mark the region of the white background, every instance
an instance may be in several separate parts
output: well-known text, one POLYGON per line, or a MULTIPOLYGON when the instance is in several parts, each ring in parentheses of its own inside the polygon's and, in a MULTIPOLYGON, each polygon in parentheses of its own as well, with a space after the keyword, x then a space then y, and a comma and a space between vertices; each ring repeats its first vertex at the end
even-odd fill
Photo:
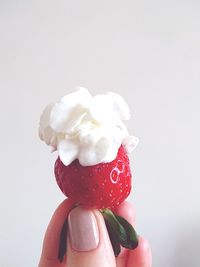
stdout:
POLYGON ((123 1, 109 0, 60 1, 46 0, 0 0, 0 121, 1 125, 0 144, 1 183, 0 188, 0 267, 37 267, 44 232, 53 211, 64 198, 56 185, 53 173, 53 165, 57 154, 50 154, 48 148, 38 139, 37 132, 39 116, 45 105, 72 91, 77 84, 88 87, 93 94, 104 92, 110 90, 121 94, 129 104, 133 116, 128 125, 130 132, 140 138, 140 144, 131 157, 134 179, 131 199, 135 204, 137 212, 137 231, 148 238, 152 245, 154 267, 200 267, 200 261, 200 188, 200 166, 199 162, 200 140, 200 128, 199 123, 200 107, 200 4, 198 0, 167 1, 145 0, 139 1, 127 0, 123 1))

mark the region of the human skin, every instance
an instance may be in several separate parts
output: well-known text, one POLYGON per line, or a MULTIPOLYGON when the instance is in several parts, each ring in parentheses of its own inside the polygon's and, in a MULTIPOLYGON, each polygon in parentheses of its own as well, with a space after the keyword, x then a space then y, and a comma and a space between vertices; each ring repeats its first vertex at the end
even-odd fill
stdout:
MULTIPOLYGON (((85 252, 81 251, 75 251, 72 247, 71 241, 68 234, 67 243, 67 254, 62 263, 60 263, 57 257, 61 229, 66 218, 70 216, 72 208, 74 204, 70 199, 65 199, 58 207, 52 217, 45 234, 40 261, 38 267, 103 267, 151 267, 152 258, 151 254, 151 250, 147 240, 142 237, 139 237, 139 244, 137 248, 133 250, 129 250, 122 248, 121 252, 117 258, 115 258, 110 241, 104 221, 104 220, 101 214, 98 210, 90 210, 90 214, 92 212, 96 219, 99 236, 99 241, 97 246, 93 249, 85 252)), ((135 211, 133 205, 126 201, 115 209, 115 213, 121 216, 134 226, 135 224, 135 211)), ((78 214, 83 211, 83 208, 77 207, 74 214, 78 214)))

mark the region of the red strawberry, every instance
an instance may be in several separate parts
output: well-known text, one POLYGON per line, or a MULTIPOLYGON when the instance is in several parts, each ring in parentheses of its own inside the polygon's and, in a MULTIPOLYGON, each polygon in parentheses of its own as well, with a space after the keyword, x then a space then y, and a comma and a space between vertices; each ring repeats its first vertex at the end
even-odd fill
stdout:
MULTIPOLYGON (((137 234, 132 226, 123 218, 112 212, 109 208, 114 208, 125 200, 131 190, 131 174, 128 156, 124 147, 120 146, 116 159, 109 163, 103 163, 92 166, 82 166, 78 160, 73 161, 70 165, 66 166, 62 163, 59 157, 56 161, 55 166, 55 174, 57 182, 60 188, 65 195, 72 199, 74 203, 100 209, 105 221, 115 256, 119 255, 122 246, 128 249, 135 249, 138 245, 138 241, 137 234)), ((60 241, 58 259, 62 262, 63 259, 66 252, 66 245, 67 219, 63 226, 60 237, 60 241)))
POLYGON ((78 160, 76 160, 66 167, 61 161, 60 158, 57 159, 55 165, 55 174, 57 182, 62 192, 67 196, 72 199, 77 203, 83 205, 102 209, 103 208, 113 208, 121 203, 126 199, 129 194, 131 190, 131 174, 128 155, 124 147, 120 146, 117 156, 115 160, 109 163, 102 163, 92 166, 81 166, 78 160))

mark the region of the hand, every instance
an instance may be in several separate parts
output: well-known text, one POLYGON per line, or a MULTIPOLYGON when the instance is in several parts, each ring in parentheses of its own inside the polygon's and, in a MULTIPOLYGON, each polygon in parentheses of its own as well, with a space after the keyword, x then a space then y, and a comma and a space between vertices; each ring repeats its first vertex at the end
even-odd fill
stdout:
MULTIPOLYGON (((96 210, 89 210, 82 207, 77 207, 70 212, 73 203, 67 199, 61 203, 55 212, 50 222, 45 235, 42 253, 39 265, 39 267, 116 267, 151 267, 151 251, 148 243, 144 238, 140 237, 138 247, 134 250, 128 250, 123 248, 121 252, 117 258, 115 258, 113 251, 104 221, 104 220, 100 212, 96 210), (58 252, 60 234, 64 221, 68 215, 68 227, 69 231, 67 243, 67 254, 62 263, 57 260, 58 252)), ((133 206, 128 202, 123 202, 114 212, 123 217, 134 226, 135 222, 135 214, 133 206)))

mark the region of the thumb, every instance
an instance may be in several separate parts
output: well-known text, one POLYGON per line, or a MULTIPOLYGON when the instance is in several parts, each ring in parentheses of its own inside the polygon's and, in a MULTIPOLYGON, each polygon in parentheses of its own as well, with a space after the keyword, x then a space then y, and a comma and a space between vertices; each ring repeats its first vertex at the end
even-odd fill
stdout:
POLYGON ((104 221, 104 220, 100 212, 96 210, 91 210, 81 207, 77 207, 70 212, 68 218, 69 234, 68 238, 67 253, 67 267, 105 267, 116 267, 115 258, 110 241, 104 221))

